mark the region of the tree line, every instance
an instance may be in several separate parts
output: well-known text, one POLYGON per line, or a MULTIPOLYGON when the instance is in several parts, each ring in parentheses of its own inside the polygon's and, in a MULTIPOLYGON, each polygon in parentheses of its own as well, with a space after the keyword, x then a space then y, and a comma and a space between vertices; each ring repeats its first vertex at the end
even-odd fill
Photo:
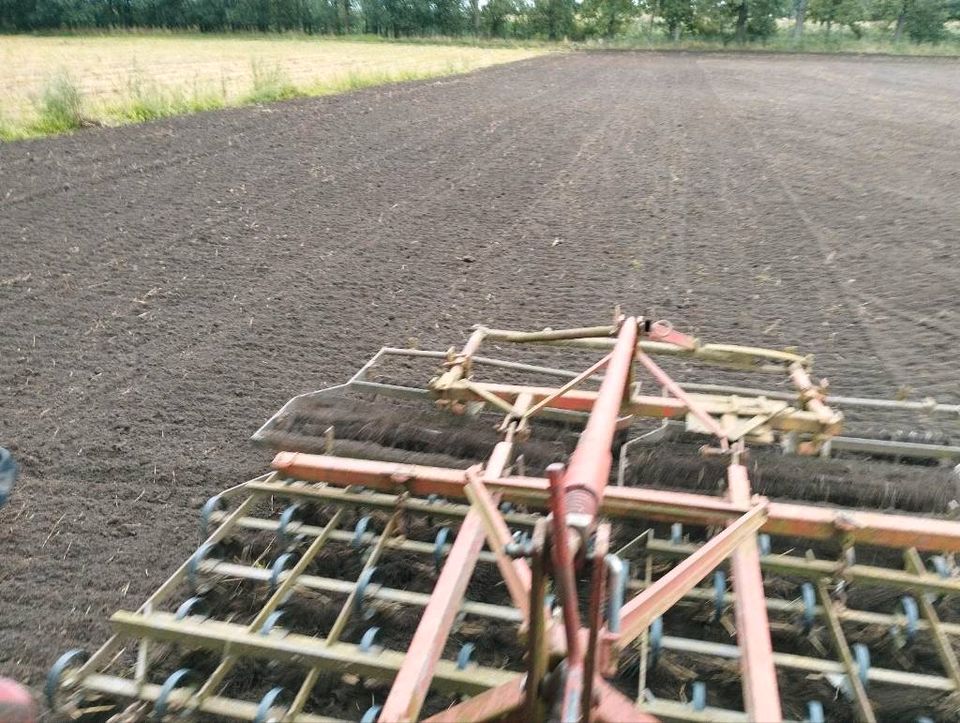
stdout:
POLYGON ((960 0, 484 0, 347 0, 0 0, 0 29, 18 31, 72 28, 119 28, 142 27, 215 31, 297 31, 322 34, 373 34, 388 37, 449 36, 560 40, 565 39, 616 38, 643 26, 650 30, 661 30, 676 40, 687 35, 740 41, 767 38, 778 31, 778 19, 791 17, 794 21, 790 32, 799 37, 811 21, 821 24, 827 34, 844 27, 860 38, 866 22, 877 21, 887 26, 892 40, 937 41, 945 37, 947 20, 960 19, 960 0))

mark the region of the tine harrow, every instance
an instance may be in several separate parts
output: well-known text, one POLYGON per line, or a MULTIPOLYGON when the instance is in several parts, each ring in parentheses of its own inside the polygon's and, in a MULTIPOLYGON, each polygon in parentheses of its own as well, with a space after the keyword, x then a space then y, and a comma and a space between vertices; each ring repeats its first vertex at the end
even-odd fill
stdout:
POLYGON ((843 409, 874 409, 951 420, 960 410, 949 405, 836 397, 811 376, 811 359, 792 352, 702 343, 665 323, 618 316, 613 325, 526 333, 477 328, 461 351, 442 353, 384 348, 345 385, 293 398, 254 437, 278 449, 270 472, 218 494, 201 509, 202 543, 137 610, 112 615, 113 635, 95 653, 66 652, 52 668, 45 692, 52 709, 73 719, 106 714, 120 720, 188 716, 256 721, 562 720, 566 721, 955 720, 960 710, 960 668, 955 650, 960 634, 960 579, 953 561, 960 548, 960 523, 954 519, 779 501, 754 494, 747 444, 800 455, 852 454, 954 463, 959 451, 942 440, 843 437, 843 409), (630 448, 683 439, 725 469, 718 493, 629 485, 630 448), (559 347, 560 356, 595 355, 581 372, 480 356, 482 344, 559 347), (678 383, 671 365, 681 370, 703 364, 779 380, 777 392, 736 384, 678 383), (325 410, 368 395, 401 400, 376 420, 338 424, 325 410), (417 424, 410 403, 431 401, 455 432, 424 430, 432 444, 417 444, 403 426, 417 424), (424 389, 396 379, 421 362, 442 366, 424 389), (552 447, 543 438, 559 431, 561 441, 552 447), (496 381, 482 381, 480 370, 498 373, 496 381))

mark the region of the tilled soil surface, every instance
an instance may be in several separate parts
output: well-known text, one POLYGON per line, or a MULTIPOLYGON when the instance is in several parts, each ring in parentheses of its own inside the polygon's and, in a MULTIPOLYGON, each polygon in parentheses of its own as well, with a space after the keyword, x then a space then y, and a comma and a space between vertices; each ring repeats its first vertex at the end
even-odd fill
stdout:
POLYGON ((197 508, 210 494, 263 471, 269 456, 246 439, 289 396, 342 381, 384 343, 444 349, 463 342, 472 323, 531 328, 607 321, 613 306, 665 318, 710 340, 803 347, 839 393, 892 397, 899 392, 956 402, 960 396, 957 373, 960 199, 960 66, 955 61, 612 53, 550 56, 460 77, 186 118, 0 147, 0 443, 14 450, 24 472, 14 499, 0 514, 0 671, 36 686, 59 651, 78 645, 94 647, 107 636, 106 618, 117 608, 134 609, 198 543, 197 508))

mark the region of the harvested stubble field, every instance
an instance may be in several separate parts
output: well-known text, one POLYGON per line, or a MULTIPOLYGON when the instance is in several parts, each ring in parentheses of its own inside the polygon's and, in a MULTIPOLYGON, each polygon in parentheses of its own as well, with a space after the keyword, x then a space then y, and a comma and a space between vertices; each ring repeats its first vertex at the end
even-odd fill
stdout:
POLYGON ((485 48, 460 45, 392 44, 369 40, 356 42, 299 35, 193 35, 146 32, 142 33, 42 37, 0 35, 0 125, 7 124, 11 134, 30 131, 49 88, 65 81, 80 94, 82 115, 87 122, 109 124, 238 104, 252 100, 301 95, 317 95, 386 82, 447 75, 538 55, 544 51, 518 48, 485 48))
POLYGON ((216 113, 0 147, 0 227, 4 256, 0 281, 0 441, 14 451, 25 472, 14 499, 0 514, 0 670, 38 686, 49 663, 68 646, 95 647, 107 635, 106 619, 116 608, 134 609, 197 544, 197 509, 209 495, 264 470, 269 455, 245 441, 261 422, 291 395, 342 381, 384 343, 439 348, 462 344, 472 323, 532 328, 606 321, 614 303, 671 321, 708 339, 778 346, 796 344, 817 355, 817 367, 841 393, 960 400, 956 363, 960 160, 958 63, 952 61, 611 53, 549 56, 457 77, 216 113))

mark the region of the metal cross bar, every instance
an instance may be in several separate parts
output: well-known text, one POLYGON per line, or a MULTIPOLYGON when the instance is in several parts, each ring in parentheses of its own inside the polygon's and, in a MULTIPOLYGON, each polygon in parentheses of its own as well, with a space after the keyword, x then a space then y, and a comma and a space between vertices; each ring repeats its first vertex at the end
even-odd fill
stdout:
POLYGON ((680 563, 623 607, 621 614, 621 627, 620 646, 625 645, 634 640, 652 621, 671 607, 734 551, 744 539, 756 533, 765 519, 767 504, 763 501, 753 507, 719 534, 709 540, 693 554, 680 563))
POLYGON ((848 643, 843 632, 841 622, 835 612, 834 604, 824 581, 818 581, 817 590, 824 611, 827 624, 827 628, 846 675, 846 679, 857 709, 859 718, 865 723, 876 723, 876 717, 848 643))
MULTIPOLYGON (((786 554, 770 554, 760 558, 762 570, 812 580, 826 577, 847 580, 866 586, 886 587, 915 592, 932 592, 940 594, 960 594, 960 578, 945 577, 922 570, 917 573, 897 569, 857 564, 849 565, 842 561, 816 559, 786 554)), ((674 542, 652 537, 645 542, 645 551, 655 557, 676 558, 686 557, 698 549, 699 545, 690 543, 674 542)))
MULTIPOLYGON (((318 667, 344 674, 354 674, 381 680, 392 680, 402 663, 406 653, 382 649, 376 655, 361 651, 359 646, 340 642, 328 644, 326 640, 303 634, 273 632, 267 635, 249 632, 244 625, 207 619, 202 621, 188 619, 179 620, 171 613, 156 613, 144 615, 119 610, 111 618, 111 624, 121 635, 171 642, 187 643, 192 647, 210 650, 223 654, 227 650, 237 655, 285 662, 309 668, 318 667)), ((474 695, 513 679, 518 673, 489 667, 475 666, 462 671, 454 661, 439 660, 433 681, 438 691, 474 695)))
MULTIPOLYGON (((782 718, 777 678, 772 655, 772 647, 758 547, 755 535, 747 535, 730 557, 735 595, 735 611, 737 642, 741 652, 740 660, 743 694, 746 711, 752 720, 774 723, 782 718)), ((728 466, 728 496, 733 503, 750 504, 750 485, 746 469, 743 465, 735 463, 728 466)))
MULTIPOLYGON (((916 547, 920 550, 960 552, 960 522, 935 518, 878 513, 857 510, 775 502, 769 502, 763 530, 771 534, 814 539, 849 538, 852 542, 894 548, 916 547)), ((423 496, 434 494, 461 499, 465 497, 465 475, 461 470, 285 452, 280 452, 274 458, 273 467, 283 474, 299 479, 343 486, 355 485, 372 487, 381 490, 406 491, 423 496)), ((705 525, 723 524, 746 511, 741 506, 707 495, 640 488, 610 487, 605 490, 600 512, 613 517, 686 522, 705 525)), ((502 492, 504 499, 542 509, 546 507, 548 483, 544 478, 522 477, 484 478, 483 482, 491 491, 502 492)))
MULTIPOLYGON (((457 534, 456 540, 445 562, 409 647, 406 659, 398 672, 379 718, 380 722, 417 720, 429 689, 436 665, 441 656, 474 569, 486 536, 482 513, 474 508, 464 519, 457 534)), ((503 441, 496 446, 485 470, 494 477, 502 474, 510 458, 513 444, 509 441, 503 441)), ((470 470, 476 478, 476 470, 470 470)))
MULTIPOLYGON (((947 677, 877 667, 872 665, 865 675, 869 681, 887 685, 950 693, 956 690, 952 681, 947 677)), ((660 649, 694 655, 712 656, 734 660, 740 656, 740 649, 735 645, 664 635, 660 641, 660 649)), ((774 662, 778 668, 821 674, 846 675, 846 669, 842 663, 833 660, 788 653, 773 652, 774 662)))
MULTIPOLYGON (((266 583, 270 581, 271 573, 269 569, 221 561, 205 560, 196 567, 200 571, 266 583)), ((383 602, 411 605, 417 607, 425 607, 430 599, 428 594, 388 587, 371 585, 365 594, 366 597, 383 602)), ((463 601, 461 612, 472 615, 508 622, 522 622, 521 612, 513 607, 473 601, 463 601)), ((347 596, 356 588, 356 582, 304 574, 298 576, 296 584, 305 588, 347 596)))
MULTIPOLYGON (((83 681, 84 689, 94 693, 122 698, 154 702, 161 696, 162 685, 142 683, 117 676, 101 674, 92 674, 85 677, 83 681)), ((233 720, 257 721, 260 713, 259 704, 221 696, 209 696, 199 703, 197 711, 233 720)), ((297 723, 340 723, 337 719, 313 714, 297 713, 297 723)))
POLYGON ((360 580, 371 570, 375 567, 386 546, 386 541, 392 534, 399 515, 403 513, 401 507, 389 519, 377 543, 370 553, 366 560, 356 583, 354 583, 343 606, 326 638, 325 644, 329 646, 335 644, 338 640, 355 609, 355 601, 360 592, 360 580))
MULTIPOLYGON (((938 655, 945 670, 954 683, 956 689, 960 691, 960 665, 947 634, 947 628, 941 621, 934 605, 928 596, 923 594, 918 597, 921 609, 931 632, 938 655)), ((924 564, 916 550, 912 548, 904 552, 906 567, 915 574, 922 574, 926 572, 924 564)))

